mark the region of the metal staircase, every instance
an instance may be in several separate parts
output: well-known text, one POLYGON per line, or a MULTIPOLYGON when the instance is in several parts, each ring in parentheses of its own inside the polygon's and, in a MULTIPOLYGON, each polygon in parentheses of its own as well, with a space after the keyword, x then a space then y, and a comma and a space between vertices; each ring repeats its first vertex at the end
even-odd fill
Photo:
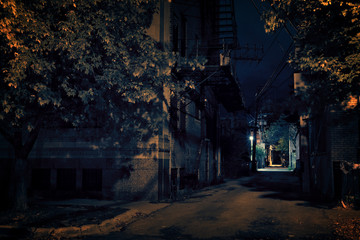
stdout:
POLYGON ((218 0, 217 2, 216 17, 216 31, 218 40, 218 44, 223 47, 221 48, 227 49, 231 49, 236 48, 237 44, 237 37, 236 24, 234 10, 234 0, 218 0))

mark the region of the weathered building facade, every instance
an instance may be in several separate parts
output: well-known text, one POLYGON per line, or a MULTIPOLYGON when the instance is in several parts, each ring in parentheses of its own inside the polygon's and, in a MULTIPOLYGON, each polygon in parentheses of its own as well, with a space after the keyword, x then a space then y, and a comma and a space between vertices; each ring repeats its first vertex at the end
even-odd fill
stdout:
POLYGON ((226 178, 237 178, 243 176, 249 175, 250 167, 251 142, 249 137, 250 135, 248 115, 241 111, 237 111, 230 114, 226 114, 222 115, 221 122, 221 139, 222 159, 223 173, 226 178))
MULTIPOLYGON (((347 196, 358 196, 360 192, 359 177, 360 150, 359 120, 359 116, 356 112, 346 111, 347 102, 342 106, 329 105, 316 109, 309 109, 309 114, 300 116, 300 132, 297 137, 296 154, 301 173, 303 191, 314 194, 321 198, 328 200, 340 200, 347 196)), ((295 89, 298 93, 305 87, 304 83, 307 76, 304 74, 296 73, 294 78, 295 82, 295 89)), ((358 103, 358 99, 356 102, 352 107, 356 107, 358 103)))
MULTIPOLYGON (((187 69, 172 73, 175 81, 187 78, 195 82, 195 86, 181 92, 167 88, 163 88, 162 113, 158 114, 148 112, 150 116, 161 118, 155 134, 140 140, 114 132, 106 133, 101 126, 76 129, 68 127, 43 128, 29 156, 32 163, 31 189, 33 193, 61 197, 92 197, 114 199, 136 200, 140 199, 157 200, 180 197, 193 188, 217 182, 222 178, 220 139, 220 124, 219 107, 222 103, 228 111, 234 111, 242 108, 240 90, 232 74, 232 66, 230 62, 229 44, 220 39, 219 23, 216 19, 219 14, 219 1, 171 1, 159 0, 159 12, 154 15, 152 26, 148 30, 148 34, 170 51, 176 52, 183 58, 203 56, 209 60, 203 71, 187 69)), ((1 158, 4 166, 15 155, 6 141, 2 140, 1 158)), ((224 1, 229 3, 231 7, 232 1, 224 1)))

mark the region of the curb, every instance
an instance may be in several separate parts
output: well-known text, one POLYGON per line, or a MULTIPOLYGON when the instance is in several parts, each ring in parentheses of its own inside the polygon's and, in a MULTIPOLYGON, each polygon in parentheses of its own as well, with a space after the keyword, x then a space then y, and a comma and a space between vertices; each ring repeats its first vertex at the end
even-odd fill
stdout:
POLYGON ((104 235, 108 234, 112 232, 120 231, 127 225, 135 221, 141 217, 145 217, 170 205, 171 204, 150 204, 146 206, 134 206, 134 208, 129 207, 129 210, 112 218, 104 220, 99 224, 90 224, 77 227, 75 226, 56 228, 31 228, 32 236, 35 239, 58 239, 82 237, 93 235, 104 235))
POLYGON ((110 219, 105 220, 99 224, 93 224, 85 225, 78 227, 73 227, 51 228, 32 228, 33 236, 36 239, 52 239, 69 238, 73 238, 83 236, 95 235, 100 234, 106 234, 115 231, 119 231, 126 225, 135 220, 133 219, 142 215, 142 214, 136 210, 131 209, 121 214, 110 219))

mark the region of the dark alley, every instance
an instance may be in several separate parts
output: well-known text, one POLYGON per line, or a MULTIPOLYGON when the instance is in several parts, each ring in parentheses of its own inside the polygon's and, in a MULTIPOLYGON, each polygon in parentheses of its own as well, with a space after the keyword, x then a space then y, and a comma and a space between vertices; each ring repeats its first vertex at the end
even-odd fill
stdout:
POLYGON ((0 0, 0 239, 42 240, 89 239, 153 240, 157 239, 222 240, 286 240, 299 239, 360 240, 360 1, 346 0, 114 0, 0 0))
POLYGON ((341 239, 342 236, 336 235, 336 223, 346 222, 352 217, 356 217, 357 211, 343 209, 309 199, 305 196, 299 193, 299 180, 291 171, 263 171, 253 176, 234 180, 230 180, 223 184, 207 188, 192 195, 183 201, 175 202, 168 206, 145 217, 141 217, 135 222, 124 227, 121 231, 107 235, 92 236, 86 239, 207 239, 341 239))

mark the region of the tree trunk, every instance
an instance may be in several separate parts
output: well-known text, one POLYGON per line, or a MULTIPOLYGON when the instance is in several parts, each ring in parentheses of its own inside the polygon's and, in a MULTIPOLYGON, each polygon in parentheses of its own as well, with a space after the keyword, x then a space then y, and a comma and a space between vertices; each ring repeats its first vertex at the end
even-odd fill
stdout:
POLYGON ((13 167, 12 172, 13 170, 12 179, 10 188, 11 190, 10 194, 10 199, 13 205, 14 206, 12 206, 15 211, 23 211, 27 209, 28 205, 28 192, 30 176, 30 171, 31 171, 29 167, 30 165, 27 158, 22 157, 21 154, 16 153, 16 156, 14 160, 13 167))
POLYGON ((16 211, 24 211, 28 206, 28 191, 30 184, 31 169, 31 165, 30 161, 28 157, 38 137, 40 131, 41 119, 42 121, 41 115, 39 115, 34 125, 35 127, 32 131, 28 132, 21 127, 15 128, 15 127, 7 129, 0 125, 0 134, 12 145, 14 152, 15 157, 12 161, 10 175, 9 191, 8 194, 10 202, 10 206, 16 211))
POLYGON ((34 145, 39 133, 40 129, 38 126, 36 129, 29 134, 29 136, 23 144, 22 132, 16 132, 14 144, 15 158, 12 166, 12 178, 10 184, 10 200, 12 204, 13 210, 21 212, 27 209, 28 205, 28 192, 30 184, 31 169, 31 165, 30 161, 28 157, 34 145))

